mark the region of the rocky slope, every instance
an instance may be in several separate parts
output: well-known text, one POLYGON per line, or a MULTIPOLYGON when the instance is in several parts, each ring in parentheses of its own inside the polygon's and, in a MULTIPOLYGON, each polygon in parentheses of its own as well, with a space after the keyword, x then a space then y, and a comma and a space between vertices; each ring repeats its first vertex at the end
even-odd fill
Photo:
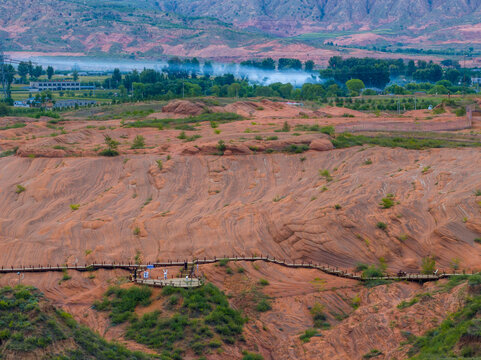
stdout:
MULTIPOLYGON (((419 271, 423 256, 435 256, 437 269, 480 270, 481 245, 474 239, 481 238, 480 147, 418 150, 364 146, 333 150, 330 136, 295 126, 332 125, 373 122, 431 123, 457 119, 451 114, 437 115, 420 110, 400 118, 382 113, 379 118, 347 109, 326 107, 319 109, 300 108, 280 103, 248 101, 211 106, 208 110, 240 113, 247 119, 219 124, 214 129, 209 122, 192 125, 193 130, 124 127, 109 107, 84 109, 64 115, 69 119, 53 125, 44 118, 29 121, 25 127, 0 130, 0 151, 18 148, 17 155, 0 158, 0 265, 71 264, 98 261, 148 261, 243 254, 264 254, 299 261, 311 261, 352 269, 359 263, 386 264, 388 271, 419 271), (120 156, 111 158, 97 156, 106 134, 119 141, 120 156), (282 150, 287 146, 305 144, 309 149, 301 154, 289 154, 282 150), (131 149, 132 140, 139 134, 145 137, 145 149, 131 149), (394 206, 384 209, 379 203, 391 193, 394 206), (218 140, 225 140, 226 150, 223 156, 218 155, 218 140), (279 132, 286 120, 292 126, 289 132, 279 132), (188 141, 180 136, 183 130, 188 136, 201 135, 188 141), (379 221, 387 225, 385 229, 378 228, 379 221)), ((397 283, 370 288, 352 280, 335 277, 314 270, 285 268, 272 264, 238 262, 224 266, 206 265, 200 268, 208 280, 226 292, 233 307, 241 310, 251 319, 244 327, 245 343, 225 347, 223 354, 214 351, 207 356, 210 360, 226 358, 242 359, 242 349, 262 354, 265 359, 358 359, 376 349, 385 354, 379 359, 404 358, 411 345, 405 341, 432 328, 464 302, 465 286, 445 288, 444 281, 429 284, 397 283), (304 344, 299 336, 314 325, 311 310, 319 303, 331 327, 304 344), (267 295, 273 310, 260 313, 256 309, 256 298, 267 295), (403 300, 410 305, 397 307, 403 300), (260 286, 261 278, 269 281, 260 286)), ((147 347, 123 339, 124 327, 111 325, 107 314, 92 309, 93 302, 100 299, 111 284, 126 284, 127 271, 111 271, 26 274, 23 279, 14 274, 0 275, 0 286, 22 283, 36 285, 53 303, 110 340, 121 340, 132 350, 148 351, 147 347)), ((198 102, 176 101, 148 118, 180 118, 198 113, 198 102)), ((153 104, 123 104, 122 109, 130 111, 153 104)), ((163 303, 155 300, 149 309, 162 309, 163 303)), ((22 119, 2 118, 2 126, 22 119)), ((188 352, 185 359, 199 358, 188 352)))
MULTIPOLYGON (((313 60, 322 65, 330 56, 347 53, 333 47, 323 48, 324 41, 332 41, 343 46, 360 45, 381 45, 390 44, 424 48, 433 46, 465 48, 479 45, 481 29, 479 19, 481 10, 479 1, 430 1, 426 0, 410 1, 407 7, 403 2, 388 0, 355 0, 264 1, 252 0, 246 2, 210 0, 206 1, 193 1, 177 0, 161 1, 145 0, 132 3, 123 0, 114 2, 100 1, 70 1, 50 0, 44 1, 32 0, 22 1, 0 1, 0 38, 6 50, 97 55, 122 55, 156 57, 166 55, 193 56, 229 61, 237 61, 254 57, 293 57, 313 60)), ((367 52, 351 49, 351 56, 386 56, 386 53, 367 52)))

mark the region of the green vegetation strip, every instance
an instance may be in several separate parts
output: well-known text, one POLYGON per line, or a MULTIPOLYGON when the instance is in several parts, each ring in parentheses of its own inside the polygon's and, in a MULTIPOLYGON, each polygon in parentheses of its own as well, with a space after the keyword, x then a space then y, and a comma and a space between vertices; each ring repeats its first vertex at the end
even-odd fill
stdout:
POLYGON ((137 306, 150 304, 150 299, 152 292, 150 288, 134 286, 128 289, 112 288, 108 290, 104 297, 103 301, 95 303, 94 307, 100 311, 110 311, 110 316, 112 323, 117 324, 128 322, 126 330, 126 337, 161 352, 163 359, 181 359, 181 354, 189 349, 199 356, 212 349, 222 347, 223 343, 232 344, 242 337, 243 326, 246 321, 239 312, 230 307, 226 295, 210 283, 202 287, 194 289, 185 289, 170 287, 164 287, 161 295, 164 299, 164 310, 147 313, 139 317, 134 312, 137 306))
POLYGON ((47 305, 41 293, 33 287, 19 285, 13 288, 7 287, 0 289, 0 355, 12 355, 16 358, 38 358, 62 360, 106 359, 135 360, 152 359, 152 356, 138 352, 132 352, 119 344, 106 341, 86 327, 78 324, 71 315, 47 305))
POLYGON ((372 145, 376 145, 386 147, 398 147, 418 150, 430 148, 444 148, 467 147, 481 147, 481 142, 468 142, 452 140, 428 139, 422 139, 410 137, 393 136, 385 135, 368 136, 364 135, 355 135, 347 133, 343 133, 336 136, 332 141, 333 145, 337 148, 345 148, 353 146, 359 146, 367 144, 372 145))
POLYGON ((169 126, 171 124, 180 124, 197 123, 207 121, 225 122, 241 120, 244 119, 241 115, 225 112, 227 113, 207 113, 195 116, 191 116, 186 118, 180 119, 156 119, 139 121, 131 122, 124 125, 127 127, 133 127, 137 128, 148 127, 154 127, 161 128, 165 126, 169 126))

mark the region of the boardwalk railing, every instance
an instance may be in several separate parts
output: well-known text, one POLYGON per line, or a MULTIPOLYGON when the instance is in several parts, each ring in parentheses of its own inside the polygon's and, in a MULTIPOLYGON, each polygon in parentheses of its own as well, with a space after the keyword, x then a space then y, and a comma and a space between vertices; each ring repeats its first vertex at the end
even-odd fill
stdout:
POLYGON ((432 281, 455 276, 472 275, 474 272, 470 274, 463 270, 459 272, 448 273, 441 271, 435 274, 425 274, 417 273, 390 275, 379 277, 363 277, 361 272, 350 271, 341 269, 327 265, 323 265, 310 262, 297 262, 295 261, 289 262, 284 259, 260 255, 262 256, 240 256, 224 257, 208 259, 181 260, 162 262, 158 261, 153 263, 143 264, 137 264, 128 262, 116 263, 95 262, 90 264, 78 265, 48 265, 22 266, 0 267, 0 273, 22 273, 29 272, 36 273, 40 272, 61 271, 73 270, 78 271, 92 271, 102 269, 110 270, 117 269, 130 271, 143 270, 150 268, 177 267, 191 267, 199 265, 223 262, 247 261, 249 262, 260 261, 272 263, 285 267, 294 268, 315 269, 331 275, 360 281, 383 280, 399 280, 423 282, 424 281, 432 281))

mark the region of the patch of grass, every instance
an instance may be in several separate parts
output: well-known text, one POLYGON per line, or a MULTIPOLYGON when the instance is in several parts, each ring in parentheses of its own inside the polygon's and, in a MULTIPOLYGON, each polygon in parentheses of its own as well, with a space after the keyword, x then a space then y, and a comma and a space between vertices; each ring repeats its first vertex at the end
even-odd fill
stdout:
POLYGON ((387 229, 387 224, 383 222, 378 222, 376 225, 376 227, 384 231, 385 230, 387 229))
POLYGON ((0 127, 0 131, 5 130, 21 128, 25 127, 27 125, 26 123, 18 122, 16 123, 15 123, 3 126, 4 127, 0 127))
POLYGON ((332 176, 330 174, 329 170, 325 169, 323 170, 319 170, 319 175, 323 177, 329 182, 333 180, 332 176))
POLYGON ((160 311, 144 314, 141 318, 134 315, 130 317, 126 333, 127 338, 155 349, 171 352, 176 351, 184 351, 180 348, 188 339, 187 345, 195 354, 200 355, 212 348, 219 348, 222 344, 217 338, 228 344, 232 344, 239 339, 246 321, 239 312, 230 307, 226 297, 218 288, 211 284, 207 284, 202 287, 188 290, 180 288, 167 287, 162 290, 162 296, 167 296, 171 298, 175 295, 178 299, 171 305, 175 313, 170 316, 162 316, 160 311))
POLYGON ((261 299, 256 305, 255 309, 259 312, 264 312, 268 311, 272 309, 272 307, 268 299, 263 298, 265 299, 261 299))
POLYGON ((154 128, 165 127, 171 125, 177 125, 193 123, 198 123, 207 121, 211 122, 222 123, 241 120, 245 118, 235 113, 205 113, 200 115, 187 117, 182 119, 153 119, 131 122, 124 125, 127 127, 133 127, 137 128, 148 127, 156 127, 154 128))
POLYGON ((423 299, 427 299, 432 298, 432 295, 429 293, 421 293, 423 294, 418 294, 408 301, 401 301, 397 306, 398 309, 404 309, 409 307, 412 306, 417 303, 421 300, 423 299))
POLYGON ((381 199, 381 203, 379 204, 383 207, 382 208, 386 209, 390 208, 395 205, 394 199, 394 195, 390 194, 387 195, 387 196, 381 199))
POLYGON ((75 211, 79 209, 80 208, 80 204, 70 204, 70 207, 72 211, 75 211))
POLYGON ((150 298, 152 291, 149 287, 133 286, 131 288, 125 289, 118 287, 110 287, 104 296, 102 301, 96 301, 94 304, 94 308, 99 311, 110 311, 109 316, 113 324, 120 324, 125 322, 134 316, 134 311, 137 306, 140 305, 146 306, 150 304, 150 298))
POLYGON ((190 136, 185 139, 186 142, 191 142, 196 140, 202 137, 200 136, 202 135, 196 134, 191 136, 190 136))
POLYGON ((157 159, 159 160, 156 160, 157 165, 160 171, 161 170, 163 169, 163 163, 161 159, 157 159))
POLYGON ((380 356, 384 355, 380 350, 376 349, 371 349, 367 354, 363 355, 362 359, 371 359, 380 356))
POLYGON ((135 227, 135 228, 133 232, 134 235, 138 236, 140 233, 140 229, 139 227, 135 227))
POLYGON ((19 184, 17 184, 16 187, 16 193, 19 194, 27 190, 26 189, 24 186, 23 186, 19 184))
POLYGON ((339 204, 335 204, 334 208, 337 210, 343 209, 341 208, 343 207, 339 204))
POLYGON ((310 339, 318 334, 318 331, 315 329, 308 329, 300 336, 300 340, 304 343, 306 343, 310 341, 310 339))
POLYGON ((246 351, 242 352, 243 355, 242 360, 264 360, 263 356, 259 354, 247 352, 248 351, 246 351))
POLYGON ((295 145, 297 144, 293 144, 286 146, 284 149, 285 152, 294 153, 298 154, 306 151, 309 150, 309 146, 305 144, 295 145))
POLYGON ((62 272, 63 273, 61 281, 67 281, 71 279, 71 277, 68 273, 67 269, 63 269, 62 272))
POLYGON ((268 280, 261 278, 260 280, 259 278, 258 284, 262 286, 266 286, 270 284, 269 283, 268 280))
POLYGON ((481 244, 481 238, 475 238, 474 241, 476 243, 481 244))
POLYGON ((322 329, 329 329, 331 326, 329 322, 327 321, 327 317, 324 312, 324 308, 322 304, 316 303, 310 310, 310 312, 313 318, 314 326, 315 328, 322 329))
POLYGON ((228 265, 229 261, 229 259, 225 258, 221 259, 220 259, 218 263, 220 267, 221 266, 224 267, 228 265))
POLYGON ((412 137, 407 137, 383 135, 368 136, 364 135, 355 135, 347 133, 342 134, 338 135, 332 140, 332 142, 335 148, 345 148, 355 146, 359 146, 367 144, 376 145, 386 147, 399 147, 409 149, 420 150, 430 148, 444 148, 467 147, 481 147, 481 142, 466 142, 443 139, 420 139, 412 137))

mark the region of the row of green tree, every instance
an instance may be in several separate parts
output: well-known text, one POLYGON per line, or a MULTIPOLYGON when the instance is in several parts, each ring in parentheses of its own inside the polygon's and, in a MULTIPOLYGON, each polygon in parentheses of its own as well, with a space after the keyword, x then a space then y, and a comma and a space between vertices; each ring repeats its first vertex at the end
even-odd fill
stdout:
POLYGON ((453 83, 461 82, 465 85, 469 85, 472 73, 469 69, 460 68, 458 63, 454 62, 446 63, 444 67, 431 61, 427 62, 422 60, 415 61, 410 59, 407 63, 402 59, 385 59, 363 58, 342 58, 338 56, 330 58, 327 69, 320 71, 321 78, 332 79, 344 83, 351 79, 361 79, 367 87, 374 87, 382 89, 388 84, 393 77, 402 76, 410 77, 414 80, 421 81, 436 82, 445 79, 453 83))
POLYGON ((20 78, 21 83, 27 83, 27 74, 30 80, 36 80, 43 75, 47 75, 48 79, 51 80, 55 72, 53 67, 49 66, 45 69, 40 65, 34 65, 31 61, 25 62, 23 61, 19 63, 17 68, 17 72, 20 78))
POLYGON ((315 65, 313 61, 311 60, 306 61, 303 65, 299 59, 287 58, 280 58, 277 63, 271 58, 267 58, 260 60, 249 60, 241 62, 241 65, 251 67, 258 68, 266 70, 301 70, 303 69, 307 72, 312 72, 315 65))

